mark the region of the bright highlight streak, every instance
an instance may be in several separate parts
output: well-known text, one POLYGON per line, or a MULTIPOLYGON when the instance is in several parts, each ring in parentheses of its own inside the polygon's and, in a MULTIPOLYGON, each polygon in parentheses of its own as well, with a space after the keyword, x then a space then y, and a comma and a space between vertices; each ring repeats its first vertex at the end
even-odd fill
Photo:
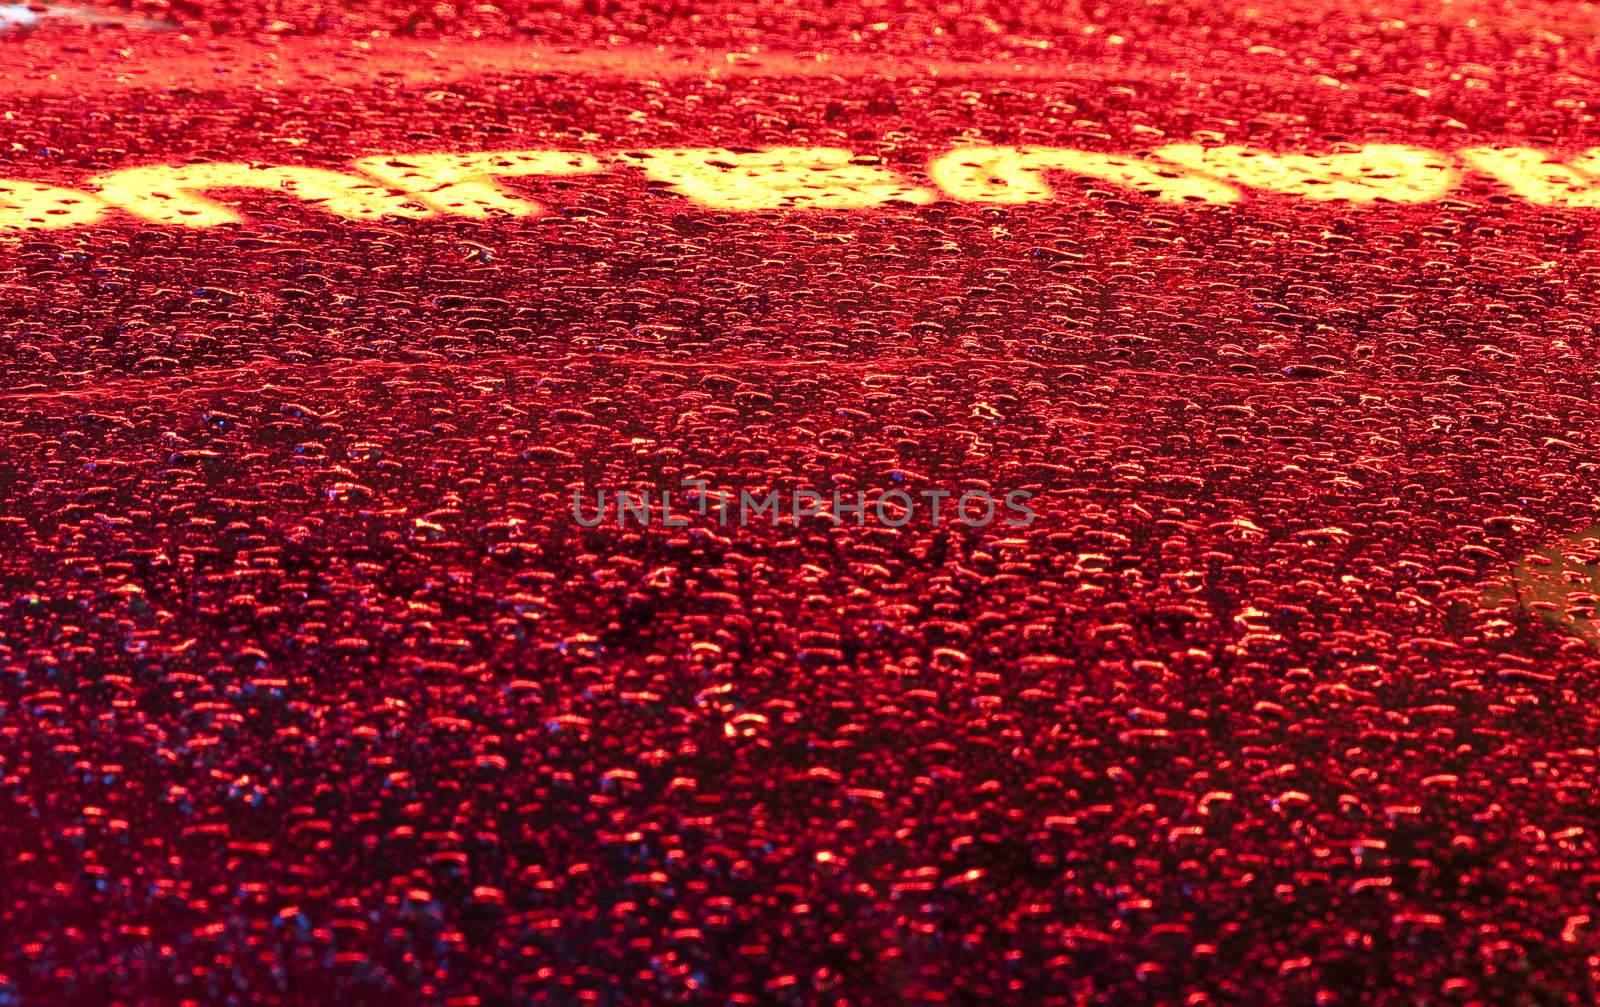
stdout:
POLYGON ((857 163, 853 152, 840 148, 808 147, 783 147, 743 153, 713 148, 654 149, 628 154, 651 179, 671 186, 673 190, 701 205, 720 210, 749 211, 790 208, 853 209, 877 207, 893 201, 925 205, 938 197, 933 191, 909 183, 887 168, 876 164, 857 163))
POLYGON ((1240 194, 1234 186, 1173 165, 1140 160, 1134 157, 1054 147, 973 147, 956 149, 935 159, 929 167, 930 178, 955 200, 1012 204, 1048 201, 1057 197, 1045 178, 1047 172, 1102 181, 1138 190, 1163 201, 1235 202, 1240 194))
POLYGON ((1474 148, 1461 151, 1459 156, 1473 168, 1502 182, 1518 196, 1537 205, 1593 208, 1600 205, 1600 186, 1596 186, 1596 176, 1600 174, 1600 148, 1592 148, 1571 161, 1563 162, 1552 159, 1548 152, 1525 147, 1503 149, 1474 148))
POLYGON ((1321 201, 1419 203, 1445 198, 1460 185, 1462 168, 1477 170, 1537 206, 1600 207, 1600 147, 1565 163, 1535 148, 1472 148, 1453 153, 1382 143, 1329 155, 1277 154, 1244 147, 1172 144, 1140 156, 1051 147, 964 146, 936 157, 927 168, 937 190, 916 184, 880 162, 834 147, 780 147, 748 152, 719 148, 661 148, 600 155, 554 150, 379 155, 354 161, 358 174, 316 168, 238 163, 139 166, 91 177, 94 192, 20 180, 0 180, 0 231, 66 228, 100 223, 110 206, 154 223, 200 228, 243 222, 243 215, 208 195, 221 190, 251 189, 289 194, 332 215, 349 219, 533 216, 544 211, 540 203, 508 190, 501 179, 584 176, 627 165, 701 207, 732 212, 820 209, 870 209, 896 205, 925 205, 942 197, 976 203, 1027 204, 1060 198, 1048 177, 1110 184, 1170 203, 1230 204, 1249 191, 1321 201))
POLYGON ((242 188, 285 192, 317 205, 333 215, 358 220, 376 220, 387 216, 416 218, 434 216, 433 211, 403 196, 397 196, 359 177, 318 168, 262 166, 240 163, 222 163, 175 166, 150 166, 126 169, 95 177, 101 198, 144 219, 158 223, 200 228, 243 221, 241 214, 200 194, 212 190, 242 188))
POLYGON ((512 194, 496 183, 495 178, 574 175, 601 172, 600 160, 588 154, 550 150, 471 153, 424 154, 371 157, 354 162, 356 168, 392 187, 406 191, 429 206, 442 212, 481 220, 496 214, 531 217, 543 212, 539 203, 512 194))
POLYGON ((106 208, 105 203, 91 194, 71 189, 18 180, 0 179, 0 231, 11 229, 28 229, 47 230, 91 225, 100 221, 106 208))
POLYGON ((1156 157, 1253 189, 1316 200, 1362 202, 1386 201, 1401 203, 1429 202, 1444 197, 1458 184, 1458 174, 1449 157, 1423 148, 1388 144, 1369 144, 1353 152, 1326 155, 1274 154, 1235 145, 1209 148, 1194 144, 1165 145, 1153 152, 1156 157))

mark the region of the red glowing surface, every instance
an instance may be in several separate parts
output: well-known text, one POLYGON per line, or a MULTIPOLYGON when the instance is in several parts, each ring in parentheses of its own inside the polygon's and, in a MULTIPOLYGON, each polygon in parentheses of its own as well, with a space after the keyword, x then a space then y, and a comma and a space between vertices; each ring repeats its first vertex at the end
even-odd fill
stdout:
POLYGON ((1597 552, 1597 206, 1591 205, 1592 10, 1578 3, 1037 4, 495 3, 404 8, 241 0, 52 15, 0 36, 7 88, 0 205, 48 186, 88 193, 127 168, 237 165, 202 226, 162 212, 154 183, 63 225, 0 238, 0 1003, 43 1004, 1588 1004, 1597 991, 1597 552), (1028 527, 797 525, 584 528, 572 519, 574 487, 669 487, 692 477, 719 489, 1027 489, 1039 519, 1028 527), (774 208, 637 165, 498 178, 501 214, 380 170, 393 157, 494 152, 765 151, 843 149, 915 195, 774 208), (1050 148, 1048 196, 1008 202, 984 178, 930 169, 953 148, 1050 148), (370 187, 334 208, 272 182, 353 177, 421 200, 414 213, 361 218, 370 187), (1102 159, 1197 156, 1197 199, 1125 182, 1102 159), (1424 151, 1434 181, 1399 187, 1381 166, 1355 188, 1341 161, 1372 145, 1424 151), (1288 175, 1216 160, 1233 147, 1297 159, 1288 175))

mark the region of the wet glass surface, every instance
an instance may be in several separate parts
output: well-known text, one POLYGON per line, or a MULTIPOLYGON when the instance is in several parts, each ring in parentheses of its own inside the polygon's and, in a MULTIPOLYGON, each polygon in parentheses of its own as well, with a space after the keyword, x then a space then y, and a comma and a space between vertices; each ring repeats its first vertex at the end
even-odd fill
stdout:
POLYGON ((1600 256, 1594 248, 1592 7, 1541 3, 1010 4, 546 2, 424 5, 182 2, 0 10, 0 152, 0 938, 0 1004, 97 1004, 1584 1004, 1596 999, 1597 771, 1600 418, 1594 407, 1600 256), (688 527, 580 525, 573 491, 680 487, 688 479, 719 493, 772 489, 1029 492, 1029 526, 793 520, 729 527, 679 495, 688 527))

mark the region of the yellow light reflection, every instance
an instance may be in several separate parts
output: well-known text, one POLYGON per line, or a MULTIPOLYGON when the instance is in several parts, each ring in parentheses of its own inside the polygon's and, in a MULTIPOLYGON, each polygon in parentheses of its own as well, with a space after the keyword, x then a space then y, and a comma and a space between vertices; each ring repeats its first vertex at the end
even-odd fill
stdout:
POLYGON ((104 200, 151 222, 201 228, 242 221, 242 217, 233 210, 200 194, 214 190, 239 188, 283 191, 335 215, 358 220, 375 220, 386 216, 419 218, 433 216, 433 211, 404 196, 396 195, 362 178, 322 169, 306 167, 259 166, 242 163, 143 166, 104 174, 92 179, 104 200))
POLYGON ((1175 144, 1155 149, 1155 156, 1190 169, 1209 174, 1249 188, 1319 200, 1422 202, 1438 199, 1450 192, 1459 180, 1450 157, 1422 148, 1390 144, 1370 144, 1352 152, 1325 155, 1273 154, 1236 145, 1206 148, 1196 144, 1175 144))
POLYGON ((1515 564, 1509 574, 1492 583, 1483 594, 1483 607, 1500 617, 1488 628, 1502 636, 1515 632, 1515 623, 1510 620, 1519 611, 1585 641, 1591 646, 1600 648, 1600 527, 1592 527, 1535 550, 1515 564))
POLYGON ((848 209, 877 207, 895 201, 926 205, 937 197, 931 190, 909 183, 888 168, 874 163, 855 163, 856 155, 847 149, 819 147, 781 147, 752 152, 737 152, 718 148, 656 149, 628 153, 625 160, 640 167, 652 180, 666 184, 681 195, 704 206, 721 210, 744 211, 790 208, 848 209))
POLYGON ((1568 162, 1556 161, 1549 152, 1532 148, 1518 147, 1501 149, 1473 148, 1460 151, 1459 156, 1473 168, 1498 180, 1520 197, 1537 205, 1593 208, 1600 205, 1600 185, 1595 184, 1600 172, 1600 148, 1592 148, 1568 162))
POLYGON ((392 187, 406 191, 440 212, 481 220, 495 214, 530 216, 543 212, 540 204, 511 194, 494 182, 496 177, 558 176, 601 172, 600 161, 588 154, 550 150, 546 151, 508 151, 458 154, 415 154, 373 157, 355 161, 355 167, 392 187))
POLYGON ((91 194, 71 189, 11 179, 0 179, 0 231, 39 229, 44 230, 91 225, 100 220, 106 208, 104 203, 91 194))
POLYGON ((0 232, 96 224, 112 206, 152 222, 198 228, 241 222, 241 214, 213 197, 220 190, 251 189, 281 192, 348 219, 531 216, 543 212, 540 203, 504 188, 504 179, 592 175, 631 163, 655 182, 702 206, 731 212, 789 209, 867 209, 933 202, 942 193, 953 200, 995 204, 1027 204, 1055 199, 1051 175, 1124 187, 1167 202, 1234 203, 1246 189, 1324 201, 1417 203, 1445 198, 1459 185, 1461 170, 1473 169, 1498 180, 1522 199, 1540 206, 1600 208, 1600 146, 1565 161, 1535 147, 1475 148, 1448 153, 1398 144, 1370 144, 1329 154, 1275 153, 1234 145, 1171 144, 1142 155, 1101 153, 1061 147, 976 145, 960 147, 934 158, 927 169, 938 190, 912 183, 873 157, 858 157, 845 148, 797 146, 738 151, 722 148, 661 148, 600 155, 552 150, 398 154, 367 157, 353 163, 359 174, 320 169, 235 163, 143 166, 107 173, 90 180, 99 189, 88 192, 33 182, 0 179, 0 232))
POLYGON ((984 147, 957 148, 935 159, 929 166, 930 177, 952 198, 969 202, 1020 203, 1047 201, 1056 197, 1044 176, 1050 172, 1092 179, 1134 189, 1165 201, 1235 202, 1240 196, 1235 187, 1167 163, 1145 161, 1134 157, 1052 147, 984 147))

